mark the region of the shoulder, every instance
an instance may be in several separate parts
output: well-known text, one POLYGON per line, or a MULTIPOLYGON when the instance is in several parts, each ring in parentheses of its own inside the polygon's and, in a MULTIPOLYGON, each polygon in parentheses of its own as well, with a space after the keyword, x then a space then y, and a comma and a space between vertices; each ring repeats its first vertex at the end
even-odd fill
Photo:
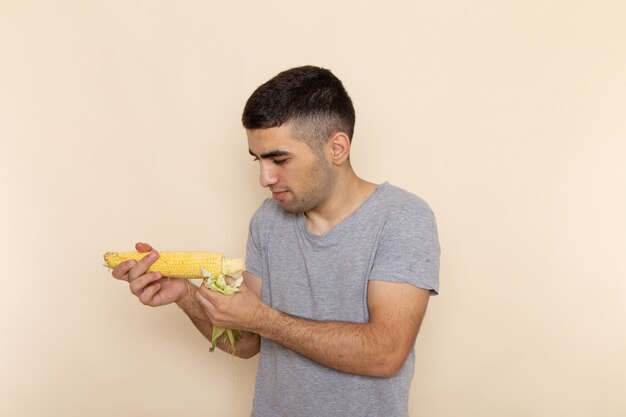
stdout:
POLYGON ((431 216, 434 215, 433 211, 427 202, 423 199, 415 194, 401 188, 385 182, 379 186, 380 188, 380 195, 378 199, 378 203, 379 209, 386 211, 388 215, 398 215, 403 213, 407 214, 431 216))
POLYGON ((387 183, 381 185, 381 192, 375 210, 382 217, 383 231, 386 235, 397 235, 397 236, 410 234, 420 239, 436 239, 437 233, 437 226, 434 213, 429 204, 422 198, 410 192, 387 183))

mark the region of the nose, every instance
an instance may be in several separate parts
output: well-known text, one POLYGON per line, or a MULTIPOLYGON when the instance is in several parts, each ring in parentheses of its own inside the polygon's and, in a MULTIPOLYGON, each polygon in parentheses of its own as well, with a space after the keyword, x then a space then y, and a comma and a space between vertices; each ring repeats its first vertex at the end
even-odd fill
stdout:
POLYGON ((268 187, 272 185, 277 183, 277 176, 270 164, 265 161, 261 160, 260 165, 260 169, 259 182, 262 187, 268 187))

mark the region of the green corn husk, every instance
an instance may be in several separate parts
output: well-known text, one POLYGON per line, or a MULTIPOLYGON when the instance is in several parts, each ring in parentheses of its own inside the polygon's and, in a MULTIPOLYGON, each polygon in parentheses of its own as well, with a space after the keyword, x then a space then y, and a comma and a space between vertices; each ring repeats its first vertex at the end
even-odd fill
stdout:
MULTIPOLYGON (((204 278, 203 285, 210 290, 219 292, 224 295, 229 296, 239 291, 239 288, 243 281, 243 276, 239 277, 229 284, 226 281, 224 274, 220 274, 216 277, 215 275, 201 267, 204 278)), ((237 341, 241 336, 241 332, 238 330, 225 329, 217 326, 213 326, 210 351, 214 352, 218 339, 225 333, 234 352, 237 341)))

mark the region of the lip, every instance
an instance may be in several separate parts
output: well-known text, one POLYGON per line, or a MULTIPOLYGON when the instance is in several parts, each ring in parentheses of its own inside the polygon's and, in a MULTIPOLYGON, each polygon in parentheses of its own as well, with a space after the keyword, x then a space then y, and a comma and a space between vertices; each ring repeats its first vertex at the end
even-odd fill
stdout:
POLYGON ((281 191, 277 192, 272 192, 272 197, 273 199, 281 201, 284 197, 286 195, 287 191, 281 191))

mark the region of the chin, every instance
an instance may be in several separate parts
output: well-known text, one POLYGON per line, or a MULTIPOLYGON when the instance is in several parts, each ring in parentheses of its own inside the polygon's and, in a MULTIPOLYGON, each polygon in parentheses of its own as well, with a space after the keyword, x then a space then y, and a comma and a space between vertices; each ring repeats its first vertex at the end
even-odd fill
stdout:
POLYGON ((281 208, 286 212, 292 214, 300 214, 305 212, 307 211, 298 207, 294 207, 282 205, 281 204, 281 208))
POLYGON ((281 208, 285 211, 291 214, 299 214, 304 213, 312 208, 307 207, 301 202, 295 201, 297 202, 291 201, 293 202, 281 202, 281 208))

